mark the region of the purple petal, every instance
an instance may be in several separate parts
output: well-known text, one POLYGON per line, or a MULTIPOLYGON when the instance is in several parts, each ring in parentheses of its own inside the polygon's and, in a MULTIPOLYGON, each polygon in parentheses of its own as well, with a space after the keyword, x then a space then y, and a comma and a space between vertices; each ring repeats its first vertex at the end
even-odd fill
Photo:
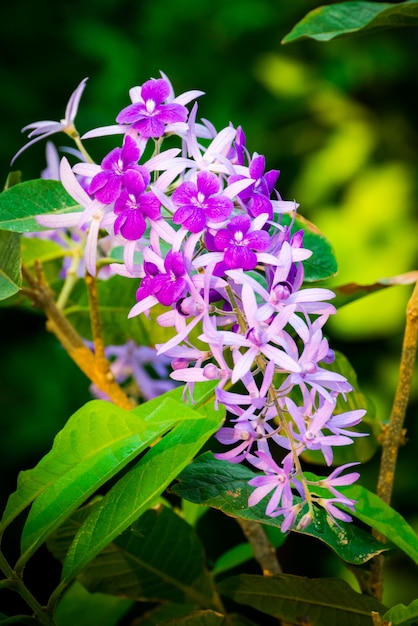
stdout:
POLYGON ((203 171, 197 174, 197 187, 198 191, 204 194, 205 198, 215 194, 219 191, 220 185, 219 181, 216 175, 210 172, 203 171))
POLYGON ((140 239, 144 233, 146 228, 146 223, 140 210, 128 210, 120 214, 116 220, 114 225, 115 233, 116 234, 120 233, 125 239, 132 241, 140 239))
POLYGON ((157 104, 161 103, 169 96, 170 92, 170 88, 168 83, 163 79, 151 79, 143 84, 141 90, 141 97, 145 103, 149 100, 153 100, 157 104))
POLYGON ((165 131, 165 127, 163 123, 156 117, 145 117, 133 123, 132 127, 140 133, 143 137, 150 138, 157 138, 162 136, 165 131))
POLYGON ((260 155, 252 159, 249 169, 250 177, 256 180, 262 178, 265 168, 265 156, 260 155))
POLYGON ((204 229, 206 224, 206 220, 205 215, 203 210, 198 207, 190 206, 181 206, 175 213, 173 216, 173 222, 176 224, 181 224, 193 233, 197 233, 204 229))
POLYGON ((166 104, 159 107, 157 115, 159 120, 167 124, 172 124, 178 122, 184 122, 187 118, 188 111, 185 106, 173 103, 169 103, 171 104, 166 104))
POLYGON ((129 164, 136 163, 139 159, 140 155, 140 151, 134 139, 128 135, 125 135, 123 146, 121 150, 121 158, 123 162, 124 170, 129 164))
POLYGON ((216 196, 207 199, 205 205, 206 205, 205 210, 207 216, 211 221, 216 222, 221 222, 225 220, 230 214, 233 209, 233 202, 228 198, 220 196, 216 196))
POLYGON ((164 266, 167 272, 171 272, 177 277, 183 276, 185 272, 184 261, 183 255, 179 252, 172 252, 170 251, 167 256, 164 262, 164 266))
POLYGON ((134 103, 126 107, 117 115, 116 120, 117 123, 126 124, 131 124, 140 118, 144 117, 147 113, 146 109, 143 103, 134 103))
POLYGON ((257 257, 255 253, 247 247, 241 246, 232 246, 226 250, 224 257, 224 261, 228 269, 232 269, 241 268, 248 271, 254 269, 257 264, 257 257))
POLYGON ((184 205, 188 205, 196 198, 197 194, 197 188, 195 184, 191 182, 185 182, 180 185, 172 194, 172 200, 175 205, 179 206, 184 205))
POLYGON ((267 232, 263 231, 254 231, 246 234, 246 239, 250 248, 259 251, 264 251, 269 247, 270 243, 270 237, 267 232))

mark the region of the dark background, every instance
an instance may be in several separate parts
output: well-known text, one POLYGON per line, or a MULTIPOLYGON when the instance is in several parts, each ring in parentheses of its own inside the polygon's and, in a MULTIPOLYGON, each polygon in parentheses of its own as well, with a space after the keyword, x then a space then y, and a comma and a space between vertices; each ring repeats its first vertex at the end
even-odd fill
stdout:
MULTIPOLYGON (((89 77, 76 120, 80 133, 113 122, 118 112, 129 103, 128 90, 165 71, 178 94, 193 88, 207 92, 199 101, 199 115, 212 121, 218 130, 231 123, 243 126, 250 151, 266 155, 268 169, 281 169, 279 188, 283 198, 298 200, 301 214, 315 222, 333 244, 340 268, 331 285, 353 281, 364 283, 416 269, 417 139, 418 80, 416 71, 417 29, 405 28, 323 43, 308 40, 281 47, 281 39, 305 13, 319 4, 312 1, 226 0, 96 0, 67 2, 20 0, 3 5, 0 27, 0 176, 5 182, 11 158, 26 140, 19 130, 31 121, 62 119, 69 95, 84 77, 89 77)), ((53 436, 82 402, 89 398, 87 379, 77 371, 53 337, 46 334, 41 314, 9 308, 0 308, 1 336, 0 429, 1 502, 14 489, 17 471, 32 467, 50 447, 53 436)), ((412 288, 401 285, 343 308, 327 329, 333 346, 346 354, 357 371, 361 389, 369 395, 376 407, 376 418, 385 422, 389 416, 396 383, 406 304, 412 288)), ((406 421, 409 443, 400 453, 394 503, 414 527, 418 528, 418 509, 416 493, 416 417, 417 379, 406 421)), ((287 571, 311 576, 343 575, 343 569, 331 556, 317 560, 314 547, 295 542, 283 555, 287 571)), ((405 557, 396 557, 391 560, 385 594, 386 603, 408 602, 416 597, 417 574, 405 557)), ((44 167, 45 142, 40 142, 23 154, 15 164, 25 180, 36 177, 44 167)), ((116 137, 91 141, 87 147, 98 161, 115 145, 116 137)), ((363 464, 362 483, 374 489, 378 458, 363 464)), ((217 552, 215 537, 207 539, 209 551, 217 552)), ((66 137, 58 136, 56 145, 67 144, 66 137)))

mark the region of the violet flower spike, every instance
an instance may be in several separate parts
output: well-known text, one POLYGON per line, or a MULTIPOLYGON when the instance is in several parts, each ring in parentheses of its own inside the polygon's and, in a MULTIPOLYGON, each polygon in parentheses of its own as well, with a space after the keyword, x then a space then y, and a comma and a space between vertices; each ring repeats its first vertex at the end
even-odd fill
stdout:
POLYGON ((63 132, 73 138, 78 138, 78 134, 74 125, 74 121, 77 113, 80 100, 85 87, 86 82, 89 78, 84 78, 69 98, 65 111, 65 117, 59 121, 46 120, 32 123, 23 128, 22 133, 28 130, 32 131, 27 136, 31 140, 16 153, 11 161, 11 166, 20 154, 29 147, 35 143, 47 137, 60 132, 63 132))

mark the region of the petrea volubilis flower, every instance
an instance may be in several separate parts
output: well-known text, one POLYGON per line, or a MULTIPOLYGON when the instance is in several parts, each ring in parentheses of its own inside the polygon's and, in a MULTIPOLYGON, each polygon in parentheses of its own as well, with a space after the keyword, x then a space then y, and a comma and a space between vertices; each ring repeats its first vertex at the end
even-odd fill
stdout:
POLYGON ((185 121, 188 113, 186 106, 173 102, 169 103, 165 102, 170 94, 170 87, 167 81, 162 79, 152 79, 146 82, 142 87, 140 93, 140 101, 127 106, 119 114, 115 120, 120 124, 129 125, 145 138, 159 138, 165 133, 166 125, 185 121))
POLYGON ((65 115, 63 119, 58 121, 45 120, 29 124, 22 129, 22 132, 30 131, 27 138, 32 139, 15 154, 11 162, 12 165, 19 155, 30 146, 39 141, 56 133, 63 132, 73 138, 78 138, 78 133, 76 130, 74 123, 78 110, 79 103, 87 81, 85 77, 71 95, 65 110, 65 115))
MULTIPOLYGON (((295 526, 305 528, 320 510, 340 523, 352 519, 341 507, 351 510, 355 504, 336 489, 358 479, 358 472, 345 473, 350 464, 332 470, 329 476, 313 482, 302 470, 303 454, 320 453, 326 466, 334 464, 334 449, 352 444, 365 411, 361 408, 344 411, 341 407, 353 386, 333 366, 335 355, 323 333, 328 317, 336 313, 331 290, 305 285, 305 262, 313 253, 305 244, 304 230, 294 226, 299 204, 282 199, 277 187, 279 169, 267 170, 265 156, 248 150, 243 129, 230 124, 218 132, 210 121, 197 122, 198 103, 186 106, 203 92, 193 91, 176 96, 166 75, 130 89, 131 103, 116 116, 117 125, 90 130, 83 138, 122 133, 123 145, 113 148, 98 165, 82 159, 72 167, 66 158, 62 159, 59 176, 66 190, 80 206, 76 213, 39 216, 38 221, 48 228, 77 229, 88 273, 96 274, 104 240, 110 270, 136 283, 136 297, 128 316, 147 315, 157 306, 156 323, 172 333, 168 341, 157 345, 153 358, 171 359, 172 381, 185 383, 184 397, 193 399, 194 384, 203 381, 217 381, 215 402, 227 408, 227 420, 215 437, 225 449, 214 455, 234 463, 247 462, 258 474, 248 483, 254 488, 249 499, 249 507, 265 502, 266 516, 280 517, 283 533, 295 526), (167 135, 179 146, 161 149, 167 135), (154 143, 153 155, 145 157, 154 143)), ((110 350, 115 376, 126 370, 140 382, 140 348, 131 344, 110 350)), ((85 80, 71 97, 64 122, 32 124, 34 141, 53 132, 71 129, 85 80)))

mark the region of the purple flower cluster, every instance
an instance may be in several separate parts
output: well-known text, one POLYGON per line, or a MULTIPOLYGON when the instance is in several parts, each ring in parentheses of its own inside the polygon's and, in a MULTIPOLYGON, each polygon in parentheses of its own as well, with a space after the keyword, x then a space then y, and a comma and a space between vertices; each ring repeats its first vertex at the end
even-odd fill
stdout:
MULTIPOLYGON (((306 451, 319 451, 329 467, 333 462, 333 447, 349 445, 359 433, 351 429, 361 421, 365 410, 337 411, 337 400, 353 390, 345 378, 327 367, 335 358, 322 329, 335 310, 330 301, 335 295, 325 288, 304 288, 304 262, 313 253, 303 245, 304 233, 293 228, 298 204, 283 200, 276 188, 279 171, 266 171, 264 156, 248 151, 243 130, 230 125, 218 132, 209 122, 197 123, 197 103, 189 110, 185 106, 202 93, 194 90, 176 97, 166 75, 130 90, 131 103, 116 116, 117 125, 92 130, 81 139, 110 134, 123 134, 122 146, 112 150, 98 165, 85 160, 72 167, 64 156, 59 170, 63 185, 84 210, 68 215, 38 217, 40 223, 48 228, 75 227, 85 234, 85 266, 90 273, 95 275, 102 236, 108 239, 107 250, 115 246, 123 247, 123 264, 112 264, 112 271, 140 282, 129 317, 148 313, 156 304, 167 307, 157 318, 157 324, 173 329, 171 340, 157 346, 158 354, 171 358, 173 380, 185 383, 185 391, 193 398, 193 385, 200 381, 217 381, 216 402, 227 407, 228 421, 215 437, 229 449, 216 455, 233 463, 246 462, 261 473, 249 482, 255 488, 248 503, 251 507, 267 497, 266 515, 283 517, 282 530, 286 531, 296 523, 305 527, 313 518, 317 507, 323 507, 330 517, 349 522, 351 517, 339 507, 353 509, 354 503, 334 488, 353 483, 359 475, 355 472, 341 474, 351 464, 335 469, 327 479, 312 483, 304 477, 300 458, 306 451), (178 147, 161 150, 166 136, 177 137, 178 147)), ((71 99, 77 102, 86 81, 82 82, 71 99)))

